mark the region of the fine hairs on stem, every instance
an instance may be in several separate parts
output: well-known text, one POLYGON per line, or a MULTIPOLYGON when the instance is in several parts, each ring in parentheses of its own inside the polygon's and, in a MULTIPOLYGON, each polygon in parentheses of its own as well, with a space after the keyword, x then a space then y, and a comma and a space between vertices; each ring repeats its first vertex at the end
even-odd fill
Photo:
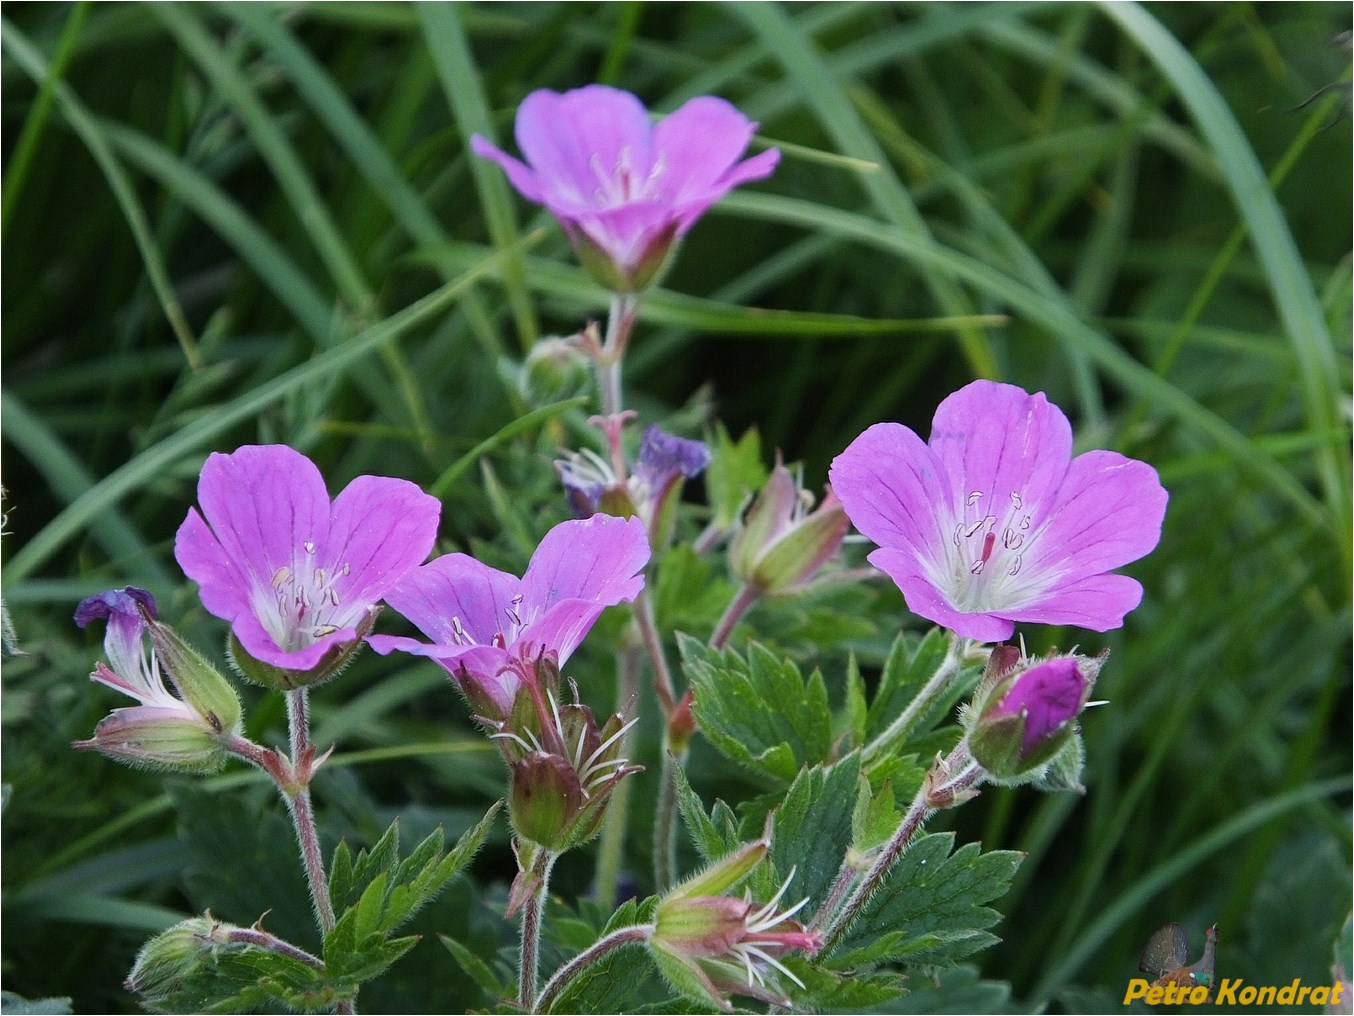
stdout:
POLYGON ((523 905, 519 969, 519 1004, 527 1012, 537 1012, 536 992, 539 958, 539 945, 542 920, 547 899, 550 875, 558 855, 541 847, 531 863, 530 874, 539 881, 523 905))
POLYGON ((617 929, 602 938, 557 970, 544 987, 536 1001, 534 1011, 548 1012, 556 1000, 578 974, 610 953, 627 945, 641 943, 647 940, 655 930, 653 925, 636 925, 617 929))

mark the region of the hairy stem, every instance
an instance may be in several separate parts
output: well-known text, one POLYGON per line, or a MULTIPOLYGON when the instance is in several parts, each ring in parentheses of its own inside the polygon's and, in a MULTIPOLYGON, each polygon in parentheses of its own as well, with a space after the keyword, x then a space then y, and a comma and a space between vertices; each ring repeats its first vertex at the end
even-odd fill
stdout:
POLYGON ((753 584, 745 584, 730 603, 718 623, 710 639, 710 647, 717 649, 724 648, 736 624, 760 596, 760 592, 753 584))
POLYGON ((531 873, 538 878, 538 885, 523 905, 519 970, 519 1004, 525 1012, 536 1013, 536 992, 539 946, 542 919, 547 899, 550 874, 558 854, 541 847, 532 862, 531 873))
POLYGON ((335 925, 335 916, 329 894, 326 873, 309 791, 313 750, 309 742, 308 703, 306 688, 299 688, 286 692, 294 783, 289 787, 282 787, 293 821, 321 935, 328 935, 335 925))
MULTIPOLYGON (((605 907, 614 905, 620 873, 623 864, 631 781, 622 779, 615 787, 612 793, 599 846, 595 872, 596 897, 605 907)), ((642 657, 638 646, 626 646, 618 656, 617 689, 617 711, 624 711, 638 694, 642 657)), ((631 728, 624 736, 619 751, 620 757, 633 758, 635 729, 631 728)))
POLYGON ((657 626, 654 612, 647 585, 640 591, 634 602, 634 616, 654 673, 656 686, 668 705, 676 701, 675 690, 657 626))
POLYGON ((543 1013, 549 1012, 551 1006, 579 973, 608 954, 627 945, 645 942, 655 930, 653 925, 636 925, 619 928, 605 936, 556 971, 542 990, 536 1004, 536 1010, 543 1013))
MULTIPOLYGON (((858 916, 927 819, 936 809, 937 801, 950 801, 979 782, 985 773, 970 756, 966 742, 962 741, 943 761, 936 763, 918 791, 897 829, 841 909, 827 920, 823 936, 822 956, 828 955, 858 916)), ((824 908, 813 920, 815 926, 823 922, 824 908)))
POLYGON ((936 671, 897 718, 882 732, 862 749, 862 758, 867 762, 893 744, 904 739, 945 691, 952 678, 958 673, 962 660, 960 637, 951 632, 948 636, 948 642, 946 654, 936 671))
POLYGON ((597 361, 597 375, 601 408, 603 416, 614 416, 622 412, 623 406, 621 378, 621 365, 638 312, 639 298, 632 294, 613 294, 611 301, 605 337, 597 361))
POLYGON ((233 928, 225 934, 228 941, 249 944, 298 961, 317 970, 326 969, 323 960, 304 950, 269 933, 256 928, 233 928))
POLYGON ((847 895, 855 884, 860 872, 848 859, 843 864, 837 875, 829 894, 813 918, 809 926, 813 930, 821 930, 821 924, 838 911, 847 895))
POLYGON ((684 766, 687 754, 685 750, 675 754, 671 749, 666 730, 663 739, 660 773, 659 795, 656 806, 654 828, 654 856, 655 892, 665 892, 673 883, 676 871, 676 818, 677 808, 676 785, 676 771, 684 766))

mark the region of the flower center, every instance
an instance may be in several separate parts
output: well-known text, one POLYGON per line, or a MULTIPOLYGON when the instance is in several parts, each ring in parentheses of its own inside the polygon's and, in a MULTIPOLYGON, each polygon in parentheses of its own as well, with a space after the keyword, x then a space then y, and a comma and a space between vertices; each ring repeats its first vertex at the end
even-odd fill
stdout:
POLYGON ((316 564, 316 543, 307 540, 302 547, 302 553, 293 555, 291 566, 282 566, 275 571, 269 583, 274 600, 274 609, 259 612, 260 620, 279 647, 287 651, 297 651, 352 623, 353 607, 344 608, 338 590, 338 583, 352 571, 347 562, 331 569, 316 564))
POLYGON ((1033 507, 1025 505, 1021 492, 1011 490, 1008 503, 998 506, 996 496, 974 489, 965 500, 962 518, 956 522, 945 549, 945 559, 931 579, 948 597, 957 609, 978 612, 1021 606, 1033 600, 1041 590, 1041 585, 1024 570, 1024 557, 1037 535, 1032 529, 1033 507))
POLYGON ((608 170, 597 153, 592 156, 589 165, 599 186, 593 191, 596 204, 606 208, 612 208, 632 201, 657 197, 658 184, 666 169, 666 156, 661 153, 646 175, 641 176, 634 167, 632 149, 628 146, 623 146, 618 154, 616 164, 608 170))
MULTIPOLYGON (((524 597, 519 594, 514 596, 503 612, 506 622, 491 636, 489 643, 498 648, 505 649, 516 641, 522 631, 539 615, 539 608, 525 617, 520 609, 524 597)), ((453 642, 459 646, 475 646, 483 644, 465 629, 460 616, 452 616, 453 642)))

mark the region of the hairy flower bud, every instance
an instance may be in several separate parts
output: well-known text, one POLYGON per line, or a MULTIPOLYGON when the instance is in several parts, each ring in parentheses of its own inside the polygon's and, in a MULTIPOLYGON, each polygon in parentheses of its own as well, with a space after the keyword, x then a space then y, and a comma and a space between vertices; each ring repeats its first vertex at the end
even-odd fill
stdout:
POLYGON ((746 513, 743 524, 730 545, 730 560, 734 574, 762 594, 774 594, 791 590, 809 581, 839 548, 851 525, 840 503, 830 489, 815 511, 806 511, 813 499, 799 485, 793 474, 778 461, 765 485, 746 513))
POLYGON ((994 780, 1016 779, 1044 767, 1064 749, 1075 733, 1075 720, 1085 705, 1104 659, 1068 655, 1037 662, 1024 661, 999 669, 991 665, 974 699, 968 740, 973 756, 994 780))

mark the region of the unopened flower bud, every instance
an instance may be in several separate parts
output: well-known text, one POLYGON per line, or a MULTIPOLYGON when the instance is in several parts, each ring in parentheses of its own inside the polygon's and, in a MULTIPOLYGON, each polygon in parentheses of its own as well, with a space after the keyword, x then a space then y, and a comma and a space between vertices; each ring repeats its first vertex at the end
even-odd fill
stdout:
POLYGON ((994 780, 1015 779, 1046 765, 1073 737, 1076 719, 1085 704, 1104 658, 1092 659, 1073 655, 1053 658, 1045 661, 1015 666, 997 674, 990 673, 975 696, 972 725, 968 738, 973 757, 994 780))
POLYGON ((588 382, 590 369, 588 358, 575 339, 547 337, 539 340, 532 346, 521 369, 518 386, 523 396, 533 402, 544 403, 569 397, 583 391, 588 382))
POLYGON ((850 526, 842 505, 830 489, 815 511, 808 512, 806 502, 812 500, 784 465, 778 462, 769 479, 747 512, 742 526, 729 547, 733 573, 762 594, 775 594, 793 589, 809 581, 839 548, 850 526))
POLYGON ((124 984, 127 989, 136 993, 151 1004, 170 997, 193 975, 199 973, 226 940, 220 935, 221 924, 208 916, 183 921, 147 941, 142 947, 124 984))

